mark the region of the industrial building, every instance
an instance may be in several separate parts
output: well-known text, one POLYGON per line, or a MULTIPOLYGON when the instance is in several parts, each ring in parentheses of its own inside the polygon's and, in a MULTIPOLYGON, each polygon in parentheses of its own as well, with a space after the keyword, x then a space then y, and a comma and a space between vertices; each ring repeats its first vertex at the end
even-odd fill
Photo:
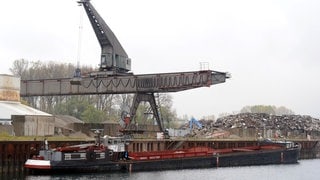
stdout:
POLYGON ((20 103, 20 78, 10 75, 0 74, 0 133, 3 134, 22 136, 43 136, 54 135, 54 127, 55 119, 52 115, 38 110, 25 105, 20 103))

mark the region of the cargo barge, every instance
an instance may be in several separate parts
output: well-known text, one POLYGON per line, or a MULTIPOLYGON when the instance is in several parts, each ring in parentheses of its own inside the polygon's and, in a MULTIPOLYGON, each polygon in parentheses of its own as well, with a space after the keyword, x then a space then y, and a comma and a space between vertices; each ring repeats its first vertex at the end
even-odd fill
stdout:
POLYGON ((125 171, 129 172, 142 171, 150 171, 176 169, 203 168, 237 166, 259 165, 274 164, 289 164, 298 162, 299 154, 301 148, 299 144, 289 141, 261 141, 258 145, 238 148, 231 148, 217 149, 206 147, 194 147, 186 149, 181 149, 164 151, 142 152, 128 152, 125 147, 130 142, 118 137, 105 137, 97 143, 60 147, 52 149, 48 149, 47 142, 44 149, 39 151, 39 155, 33 157, 27 160, 24 166, 31 173, 57 173, 100 172, 108 172, 125 171))

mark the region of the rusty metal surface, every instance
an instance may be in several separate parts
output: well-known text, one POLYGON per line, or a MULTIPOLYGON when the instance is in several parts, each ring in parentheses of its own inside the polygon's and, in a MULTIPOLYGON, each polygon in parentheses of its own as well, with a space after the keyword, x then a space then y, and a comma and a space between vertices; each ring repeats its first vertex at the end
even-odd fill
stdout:
POLYGON ((13 76, 9 75, 5 75, 1 74, 0 77, 0 101, 20 101, 20 78, 13 76))
POLYGON ((0 101, 19 101, 20 99, 20 91, 18 90, 6 90, 0 89, 0 101))
POLYGON ((53 79, 29 80, 22 80, 20 94, 22 97, 33 96, 77 95, 94 94, 116 94, 139 93, 151 93, 176 92, 191 89, 202 87, 208 87, 215 84, 223 83, 228 77, 227 73, 208 70, 206 71, 180 72, 170 73, 151 74, 133 75, 94 77, 83 77, 80 85, 70 85, 71 78, 53 79))

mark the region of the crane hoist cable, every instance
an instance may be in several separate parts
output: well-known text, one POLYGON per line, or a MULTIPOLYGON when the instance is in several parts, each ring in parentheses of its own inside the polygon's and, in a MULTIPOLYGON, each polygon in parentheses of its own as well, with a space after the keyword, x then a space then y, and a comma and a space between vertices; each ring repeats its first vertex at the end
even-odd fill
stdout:
MULTIPOLYGON (((79 9, 80 11, 79 15, 80 13, 79 22, 78 37, 77 54, 77 66, 75 72, 74 77, 79 78, 81 77, 81 72, 80 65, 81 55, 82 39, 83 22, 83 12, 80 7, 79 9)), ((81 6, 80 4, 79 6, 81 6)))

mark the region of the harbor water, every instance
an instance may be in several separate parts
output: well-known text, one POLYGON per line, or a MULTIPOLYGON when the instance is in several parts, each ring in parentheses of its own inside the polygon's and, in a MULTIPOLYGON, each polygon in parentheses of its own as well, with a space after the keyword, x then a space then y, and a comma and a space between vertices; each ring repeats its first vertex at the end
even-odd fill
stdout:
POLYGON ((88 180, 109 179, 132 180, 202 180, 270 180, 302 180, 306 179, 311 180, 320 180, 320 159, 312 159, 310 160, 300 160, 298 164, 278 165, 255 166, 237 167, 218 168, 198 169, 175 170, 165 171, 139 172, 125 173, 106 173, 84 174, 53 175, 26 176, 25 179, 30 180, 67 180, 71 179, 76 180, 88 180))

